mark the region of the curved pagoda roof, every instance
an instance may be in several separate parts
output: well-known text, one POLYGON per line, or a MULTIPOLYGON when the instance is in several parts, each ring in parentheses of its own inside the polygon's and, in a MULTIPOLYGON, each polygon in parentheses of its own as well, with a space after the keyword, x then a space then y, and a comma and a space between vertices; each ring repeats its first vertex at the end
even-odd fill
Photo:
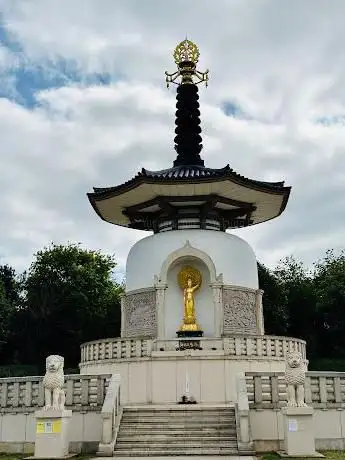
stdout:
POLYGON ((284 211, 289 197, 291 187, 285 187, 283 182, 266 182, 249 179, 233 171, 229 165, 220 169, 214 169, 201 166, 187 166, 183 165, 159 171, 149 171, 143 168, 134 178, 122 184, 113 187, 95 188, 93 193, 88 193, 88 197, 97 214, 104 220, 117 225, 146 230, 153 230, 153 225, 148 225, 148 229, 143 223, 147 217, 157 218, 169 206, 176 207, 189 204, 205 205, 211 202, 214 208, 225 211, 250 210, 246 225, 236 225, 243 226, 258 224, 277 217, 284 211))
POLYGON ((168 219, 173 220, 180 214, 191 217, 199 215, 200 219, 204 218, 222 220, 222 230, 261 223, 279 216, 284 210, 287 204, 291 188, 284 186, 284 182, 268 182, 249 179, 237 173, 228 165, 220 169, 206 168, 200 154, 202 147, 197 83, 208 81, 208 71, 203 73, 196 70, 196 64, 199 54, 197 46, 186 39, 178 45, 174 53, 175 61, 178 66, 178 71, 172 74, 166 73, 167 84, 181 78, 177 90, 175 145, 177 156, 173 167, 158 171, 150 171, 143 168, 135 177, 125 183, 112 187, 94 188, 94 192, 87 194, 90 202, 98 215, 105 221, 117 225, 145 230, 157 230, 157 222, 168 219))

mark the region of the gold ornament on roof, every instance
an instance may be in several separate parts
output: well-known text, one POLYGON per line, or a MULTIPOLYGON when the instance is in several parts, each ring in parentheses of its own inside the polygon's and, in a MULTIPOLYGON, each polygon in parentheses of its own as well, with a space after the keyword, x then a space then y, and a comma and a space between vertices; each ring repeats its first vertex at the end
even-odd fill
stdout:
POLYGON ((186 39, 178 44, 175 49, 173 55, 176 64, 179 65, 181 62, 186 61, 190 61, 196 64, 198 62, 200 54, 199 50, 196 44, 186 38, 186 39))
POLYGON ((202 282, 202 276, 199 270, 193 267, 189 266, 184 266, 180 271, 178 275, 178 283, 181 289, 183 289, 184 309, 184 315, 183 322, 180 328, 180 331, 201 331, 200 327, 196 321, 195 305, 194 292, 198 290, 201 286, 202 282))
POLYGON ((173 53, 174 60, 177 65, 178 69, 176 72, 172 73, 165 72, 166 78, 167 88, 171 82, 178 85, 185 84, 198 84, 204 81, 206 86, 208 85, 208 78, 209 69, 202 73, 195 68, 200 56, 199 47, 193 42, 186 38, 186 39, 179 43, 176 47, 173 53), (180 77, 182 81, 177 81, 180 77))

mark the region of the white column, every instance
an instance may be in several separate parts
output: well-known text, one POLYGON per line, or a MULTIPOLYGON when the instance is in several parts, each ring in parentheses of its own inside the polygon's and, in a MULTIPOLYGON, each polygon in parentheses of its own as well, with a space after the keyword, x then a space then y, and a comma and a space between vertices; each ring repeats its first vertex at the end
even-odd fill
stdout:
POLYGON ((259 288, 256 292, 256 299, 255 303, 256 315, 256 320, 258 332, 259 335, 264 335, 264 322, 263 309, 262 298, 264 291, 260 289, 259 288))
POLYGON ((125 299, 126 295, 125 293, 121 293, 120 295, 121 305, 121 337, 125 337, 126 335, 125 326, 126 322, 125 313, 125 299))
POLYGON ((223 311, 222 292, 222 288, 223 284, 219 282, 216 282, 209 284, 212 289, 213 300, 214 310, 214 333, 215 337, 221 337, 223 333, 223 311))
POLYGON ((156 291, 156 302, 157 324, 157 338, 160 339, 164 339, 165 337, 165 296, 168 285, 163 283, 156 283, 155 287, 156 291))

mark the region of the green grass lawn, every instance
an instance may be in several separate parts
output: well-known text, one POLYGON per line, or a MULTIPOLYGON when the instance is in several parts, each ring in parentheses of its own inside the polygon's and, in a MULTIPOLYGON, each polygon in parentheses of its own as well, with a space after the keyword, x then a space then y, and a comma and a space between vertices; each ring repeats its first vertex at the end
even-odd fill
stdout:
MULTIPOLYGON (((345 451, 323 451, 321 452, 324 456, 325 454, 326 459, 333 460, 345 460, 345 451)), ((275 453, 268 453, 260 456, 260 460, 277 460, 281 458, 280 456, 275 453)), ((300 460, 303 460, 302 456, 300 460)), ((297 457, 296 460, 298 460, 297 457)))

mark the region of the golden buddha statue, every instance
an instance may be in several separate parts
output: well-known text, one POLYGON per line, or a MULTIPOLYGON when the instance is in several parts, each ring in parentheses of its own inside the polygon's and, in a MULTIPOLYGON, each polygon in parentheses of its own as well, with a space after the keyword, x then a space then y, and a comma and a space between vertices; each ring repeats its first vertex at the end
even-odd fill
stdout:
POLYGON ((194 295, 195 291, 199 289, 201 285, 202 280, 201 273, 196 269, 192 267, 187 266, 182 269, 179 273, 178 277, 179 285, 183 290, 184 310, 184 314, 183 323, 180 328, 180 332, 197 331, 201 331, 200 327, 196 321, 195 302, 194 295))

